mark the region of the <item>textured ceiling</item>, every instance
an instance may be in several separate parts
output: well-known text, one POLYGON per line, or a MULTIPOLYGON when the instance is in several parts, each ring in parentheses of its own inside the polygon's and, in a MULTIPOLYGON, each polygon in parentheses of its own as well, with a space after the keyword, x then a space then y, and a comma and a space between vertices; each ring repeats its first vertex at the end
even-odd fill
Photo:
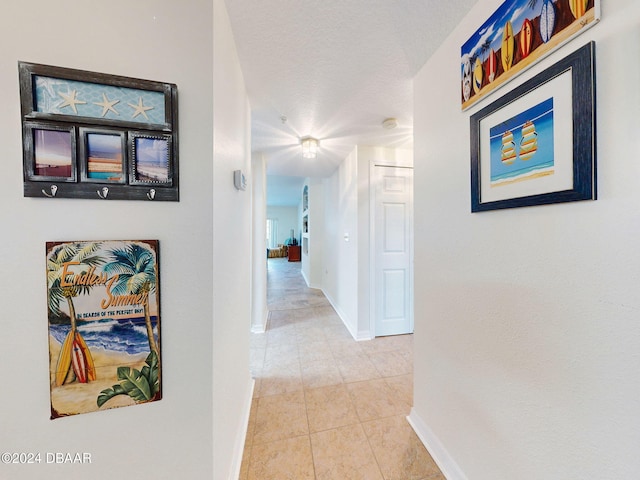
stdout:
POLYGON ((411 147, 413 118, 412 97, 412 78, 477 0, 225 0, 229 15, 251 106, 252 122, 252 151, 265 154, 268 175, 328 177, 357 144, 382 146, 411 147), (299 139, 308 135, 320 139, 320 152, 315 160, 302 159, 299 139), (399 126, 392 130, 385 130, 381 124, 386 117, 397 117, 399 126))

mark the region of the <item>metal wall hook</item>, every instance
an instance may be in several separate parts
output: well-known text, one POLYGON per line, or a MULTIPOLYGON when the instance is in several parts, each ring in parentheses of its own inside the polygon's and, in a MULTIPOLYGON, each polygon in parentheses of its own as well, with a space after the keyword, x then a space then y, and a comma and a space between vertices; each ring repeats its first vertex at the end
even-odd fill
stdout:
POLYGON ((152 190, 151 188, 147 194, 148 199, 153 200, 155 198, 156 190, 152 188, 152 190))
POLYGON ((46 193, 48 192, 43 189, 41 190, 44 195, 50 198, 52 198, 56 196, 57 190, 58 189, 57 185, 51 185, 50 189, 51 193, 52 194, 46 193))
POLYGON ((104 187, 100 190, 97 190, 97 193, 100 198, 105 199, 107 198, 109 190, 108 187, 104 187))

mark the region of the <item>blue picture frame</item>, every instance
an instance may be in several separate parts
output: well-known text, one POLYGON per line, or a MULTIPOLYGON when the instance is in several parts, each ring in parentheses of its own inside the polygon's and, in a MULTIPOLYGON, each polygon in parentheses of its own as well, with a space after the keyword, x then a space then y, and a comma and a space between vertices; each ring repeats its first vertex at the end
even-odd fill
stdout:
POLYGON ((596 164, 595 52, 595 42, 590 42, 470 117, 471 159, 471 212, 597 199, 596 164))

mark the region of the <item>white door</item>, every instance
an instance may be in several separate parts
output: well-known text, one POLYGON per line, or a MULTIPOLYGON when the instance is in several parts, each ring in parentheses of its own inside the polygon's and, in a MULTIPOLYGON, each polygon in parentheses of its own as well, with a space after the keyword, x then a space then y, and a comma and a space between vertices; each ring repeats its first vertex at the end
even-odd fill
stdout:
POLYGON ((374 170, 375 187, 374 212, 374 302, 375 336, 404 334, 413 332, 413 283, 412 260, 413 212, 413 170, 409 168, 376 166, 374 170))

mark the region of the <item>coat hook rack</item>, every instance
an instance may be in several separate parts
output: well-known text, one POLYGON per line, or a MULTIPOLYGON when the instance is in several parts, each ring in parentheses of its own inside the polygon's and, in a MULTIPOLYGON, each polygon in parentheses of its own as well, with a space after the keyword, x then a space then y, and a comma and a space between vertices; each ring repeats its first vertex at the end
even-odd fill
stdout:
POLYGON ((51 185, 50 189, 51 193, 52 194, 47 193, 44 188, 41 190, 44 195, 50 198, 52 198, 56 196, 57 190, 58 189, 57 185, 51 185))

